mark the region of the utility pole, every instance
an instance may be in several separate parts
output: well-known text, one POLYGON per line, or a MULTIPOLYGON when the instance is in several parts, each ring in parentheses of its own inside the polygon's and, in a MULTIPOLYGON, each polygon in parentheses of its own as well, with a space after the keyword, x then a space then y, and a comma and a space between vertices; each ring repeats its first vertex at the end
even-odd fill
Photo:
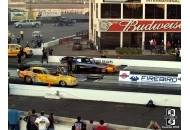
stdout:
POLYGON ((32 0, 29 1, 30 6, 29 10, 31 11, 32 10, 31 3, 32 5, 32 0))

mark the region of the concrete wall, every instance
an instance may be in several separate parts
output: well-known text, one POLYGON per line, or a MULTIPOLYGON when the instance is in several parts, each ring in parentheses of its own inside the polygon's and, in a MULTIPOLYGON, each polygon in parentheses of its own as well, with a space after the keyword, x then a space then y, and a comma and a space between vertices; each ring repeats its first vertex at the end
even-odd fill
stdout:
POLYGON ((181 105, 181 96, 179 95, 157 94, 145 93, 123 92, 113 91, 92 90, 90 89, 65 88, 61 88, 55 87, 49 88, 45 86, 40 86, 24 85, 14 84, 10 84, 10 90, 11 94, 15 95, 32 96, 51 98, 55 98, 60 99, 58 98, 70 99, 89 100, 97 101, 101 101, 116 102, 123 103, 140 104, 145 105, 150 99, 154 101, 155 104, 159 106, 163 106, 180 107, 181 105), (55 95, 58 90, 59 94, 59 97, 55 96, 55 95))

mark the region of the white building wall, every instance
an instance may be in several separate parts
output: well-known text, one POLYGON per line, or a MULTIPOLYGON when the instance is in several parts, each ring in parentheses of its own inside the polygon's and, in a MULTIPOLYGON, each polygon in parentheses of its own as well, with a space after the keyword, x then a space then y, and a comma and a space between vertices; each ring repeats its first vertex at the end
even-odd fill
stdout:
MULTIPOLYGON (((98 4, 98 18, 96 18, 96 7, 93 11, 93 29, 97 31, 98 31, 98 36, 102 35, 101 34, 100 30, 99 23, 101 20, 109 20, 107 19, 101 19, 101 3, 113 3, 113 2, 103 2, 103 0, 89 0, 92 2, 96 5, 97 2, 98 4)), ((171 2, 158 2, 156 2, 160 0, 141 0, 141 4, 143 4, 143 19, 140 20, 142 20, 145 19, 145 4, 165 4, 165 10, 164 8, 165 18, 166 20, 167 16, 167 4, 181 4, 181 1, 180 0, 176 0, 176 2, 172 2, 173 1, 171 0, 171 2)), ((142 32, 142 50, 144 50, 145 34, 145 32, 142 32)), ((95 43, 94 39, 96 38, 94 38, 96 33, 93 33, 93 34, 89 31, 89 38, 93 40, 95 43)), ((165 44, 164 48, 166 51, 166 42, 167 44, 166 37, 167 33, 165 31, 164 33, 164 46, 165 44)), ((121 3, 121 19, 118 20, 123 20, 123 8, 123 3, 121 3)), ((89 21, 89 29, 90 31, 91 25, 91 19, 89 19, 90 23, 89 21)), ((123 43, 122 44, 121 42, 123 42, 123 39, 121 40, 120 41, 120 47, 124 46, 123 45, 123 43)), ((172 21, 175 21, 175 19, 172 19, 172 21)), ((129 19, 124 19, 124 20, 128 20, 129 19)), ((123 34, 120 35, 123 37, 123 34)), ((113 20, 117 20, 119 19, 115 19, 113 20)), ((158 20, 162 20, 164 19, 160 19, 158 20)), ((179 21, 179 19, 176 20, 179 21)), ((114 2, 114 4, 115 3, 117 2, 114 2)), ((139 19, 137 19, 139 20, 141 19, 139 19)), ((150 18, 149 20, 151 20, 150 18)), ((90 11, 90 8, 89 9, 90 11)))

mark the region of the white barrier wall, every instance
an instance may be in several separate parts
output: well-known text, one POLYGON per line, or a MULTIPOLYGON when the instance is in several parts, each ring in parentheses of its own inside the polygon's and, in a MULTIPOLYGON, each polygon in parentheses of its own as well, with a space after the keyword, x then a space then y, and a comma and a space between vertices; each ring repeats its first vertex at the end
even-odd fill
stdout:
POLYGON ((31 48, 33 52, 33 55, 42 55, 42 49, 40 48, 31 48))
MULTIPOLYGON (((148 67, 165 68, 172 68, 181 69, 181 62, 165 61, 159 61, 145 60, 141 60, 125 59, 121 59, 105 58, 93 58, 97 61, 103 63, 108 63, 119 66, 124 65, 132 66, 141 67, 148 67)), ((59 60, 60 59, 66 56, 49 56, 48 59, 49 63, 50 62, 60 63, 59 60)))
POLYGON ((33 55, 42 55, 42 48, 45 47, 47 48, 50 47, 54 46, 59 44, 59 39, 54 40, 49 42, 43 43, 42 44, 41 48, 31 48, 33 52, 33 55))
POLYGON ((45 47, 47 48, 50 47, 54 46, 59 44, 59 39, 55 39, 57 40, 50 41, 42 44, 42 48, 45 47))
POLYGON ((10 90, 11 94, 15 95, 32 96, 39 96, 44 97, 48 95, 48 94, 55 95, 58 90, 61 98, 72 99, 88 100, 99 101, 118 102, 123 103, 140 104, 145 105, 150 99, 154 101, 155 104, 159 106, 163 106, 180 107, 181 105, 181 96, 179 95, 157 94, 145 93, 125 92, 111 91, 109 91, 103 90, 105 91, 99 90, 84 89, 70 88, 61 88, 55 87, 49 88, 45 86, 38 86, 24 85, 14 84, 10 84, 10 90))

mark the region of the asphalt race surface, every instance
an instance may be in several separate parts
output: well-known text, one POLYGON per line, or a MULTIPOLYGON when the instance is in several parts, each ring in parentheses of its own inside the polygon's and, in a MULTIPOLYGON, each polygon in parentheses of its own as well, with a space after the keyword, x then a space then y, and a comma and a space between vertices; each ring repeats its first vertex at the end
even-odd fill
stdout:
MULTIPOLYGON (((94 119, 92 120, 98 121, 102 119, 106 122, 109 123, 123 125, 131 126, 140 127, 146 128, 149 124, 151 120, 156 121, 162 128, 162 126, 166 126, 166 119, 165 121, 164 117, 166 114, 166 108, 172 108, 170 107, 164 107, 148 108, 143 105, 126 104, 122 103, 104 102, 77 100, 68 100, 63 99, 57 100, 47 99, 39 97, 35 97, 15 96, 9 96, 8 101, 8 108, 11 108, 11 104, 15 104, 17 109, 21 111, 27 111, 32 109, 35 108, 37 113, 40 113, 40 111, 44 111, 47 115, 48 114, 52 112, 57 116, 67 117, 72 118, 77 118, 75 117, 80 116, 85 120, 94 119)), ((181 112, 179 108, 173 108, 175 109, 175 113, 177 117, 176 122, 176 126, 180 126, 181 129, 181 112)), ((180 130, 178 129, 171 129, 174 130, 180 130)), ((127 97, 125 98, 129 98, 131 97, 127 97)))
POLYGON ((56 27, 52 25, 54 24, 45 24, 42 26, 41 26, 38 28, 25 27, 21 28, 15 28, 14 25, 9 25, 8 28, 11 33, 15 34, 16 37, 20 36, 20 31, 23 30, 24 32, 24 39, 25 40, 21 41, 21 45, 26 46, 25 42, 26 43, 28 41, 30 43, 32 39, 32 32, 35 31, 41 31, 41 32, 43 36, 43 42, 47 42, 52 40, 52 37, 55 37, 56 39, 61 38, 68 36, 74 35, 77 33, 75 32, 81 31, 88 30, 89 26, 89 24, 87 23, 76 23, 75 25, 69 26, 64 26, 56 27))
MULTIPOLYGON (((106 82, 110 80, 102 80, 102 82, 97 80, 98 79, 87 79, 83 77, 77 77, 78 82, 79 80, 79 85, 73 88, 79 89, 77 88, 84 89, 101 90, 115 91, 128 92, 133 92, 150 93, 164 94, 181 95, 181 88, 179 87, 174 87, 170 85, 170 87, 158 85, 152 85, 154 84, 149 85, 145 84, 125 84, 119 83, 121 84, 116 83, 112 83, 106 82)), ((25 85, 23 79, 16 77, 11 77, 11 80, 10 78, 9 83, 14 84, 20 84, 25 85)), ((57 86, 53 85, 55 86, 53 87, 59 87, 57 86)), ((48 85, 43 85, 46 86, 48 85)), ((40 86, 42 86, 41 84, 40 86)))

